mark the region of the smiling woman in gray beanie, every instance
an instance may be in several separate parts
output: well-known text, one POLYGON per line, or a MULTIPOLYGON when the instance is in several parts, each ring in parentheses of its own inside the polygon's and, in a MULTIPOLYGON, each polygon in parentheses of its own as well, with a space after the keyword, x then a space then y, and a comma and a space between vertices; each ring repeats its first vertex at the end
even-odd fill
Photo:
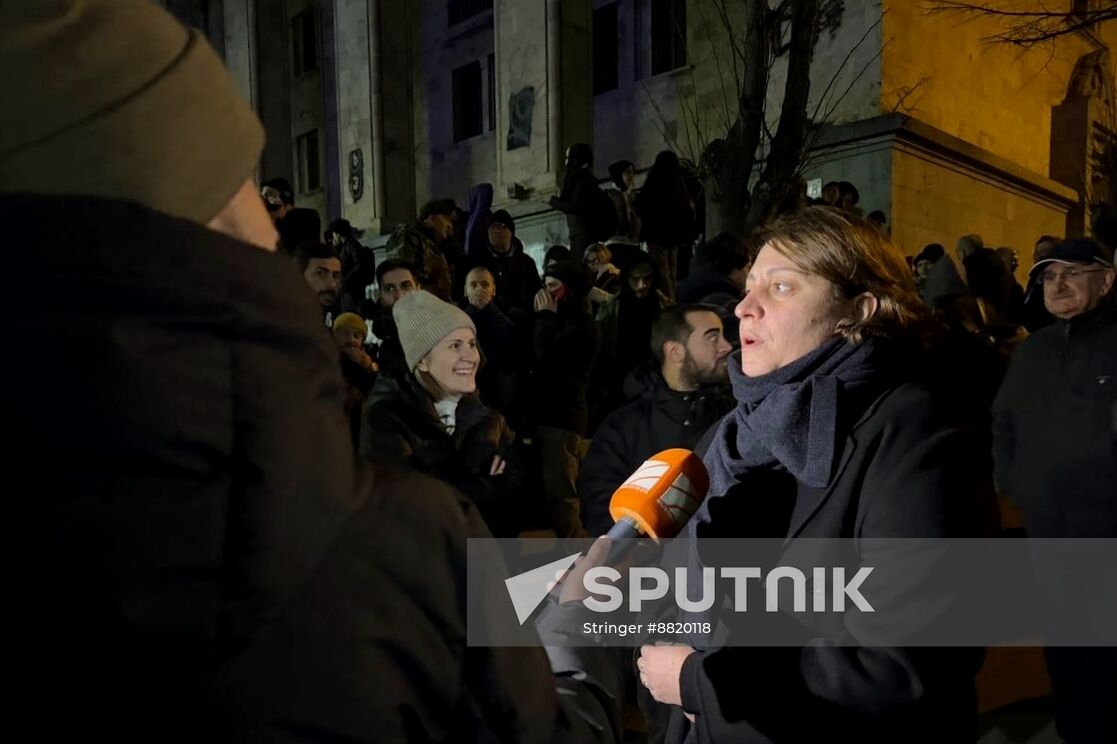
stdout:
POLYGON ((483 359, 477 343, 474 323, 464 311, 424 290, 403 296, 391 309, 409 372, 399 376, 383 370, 370 394, 362 423, 360 451, 364 459, 401 462, 455 486, 474 501, 495 536, 516 536, 519 522, 514 500, 521 485, 521 470, 509 461, 514 436, 501 414, 483 406, 477 394, 476 376, 483 359))

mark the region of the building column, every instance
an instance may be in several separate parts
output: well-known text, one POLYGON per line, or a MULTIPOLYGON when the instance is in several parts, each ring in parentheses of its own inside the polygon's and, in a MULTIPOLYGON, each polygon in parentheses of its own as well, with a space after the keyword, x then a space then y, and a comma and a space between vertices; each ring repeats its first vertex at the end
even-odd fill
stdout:
POLYGON ((592 143, 592 122, 591 3, 587 0, 497 0, 494 14, 495 50, 497 77, 497 178, 495 200, 526 199, 543 202, 560 189, 565 149, 576 142, 592 143))
POLYGON ((256 89, 256 69, 255 0, 225 0, 223 5, 225 49, 225 61, 244 99, 256 110, 258 95, 256 89))

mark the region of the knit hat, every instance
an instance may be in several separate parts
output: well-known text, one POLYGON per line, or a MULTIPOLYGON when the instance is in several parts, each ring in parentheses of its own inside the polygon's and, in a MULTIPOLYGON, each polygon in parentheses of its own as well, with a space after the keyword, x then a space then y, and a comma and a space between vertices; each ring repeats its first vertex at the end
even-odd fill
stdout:
POLYGON ((189 30, 149 0, 6 0, 0 4, 0 68, 5 71, 4 105, 0 107, 0 191, 82 195, 135 200, 157 210, 203 223, 215 217, 252 173, 263 147, 264 131, 214 50, 197 30, 189 30))
POLYGON ((408 369, 413 371, 419 363, 439 342, 453 331, 464 328, 476 331, 475 323, 463 310, 424 290, 403 295, 392 307, 392 314, 396 324, 408 369))
POLYGON ((334 321, 332 328, 336 338, 339 331, 345 329, 351 329, 359 331, 363 335, 367 335, 368 330, 364 319, 360 316, 351 312, 341 313, 334 321))
POLYGON ((514 236, 515 232, 515 224, 513 219, 509 213, 505 210, 499 210, 491 214, 488 225, 499 224, 504 225, 514 236))

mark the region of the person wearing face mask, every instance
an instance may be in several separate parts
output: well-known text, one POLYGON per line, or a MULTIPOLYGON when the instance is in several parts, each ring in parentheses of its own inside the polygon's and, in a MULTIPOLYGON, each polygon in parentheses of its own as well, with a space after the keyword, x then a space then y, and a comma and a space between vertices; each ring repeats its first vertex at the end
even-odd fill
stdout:
POLYGON ((572 260, 553 264, 545 272, 544 287, 535 296, 534 347, 535 366, 532 371, 532 397, 544 477, 543 489, 551 525, 560 537, 583 536, 576 485, 589 417, 587 395, 592 370, 599 345, 599 335, 589 311, 589 279, 581 265, 572 260))
POLYGON ((359 451, 364 460, 398 462, 451 484, 473 501, 495 537, 509 537, 518 534, 517 498, 523 476, 510 451, 515 437, 501 414, 484 406, 477 393, 477 374, 482 361, 475 324, 466 312, 422 289, 404 296, 391 307, 409 372, 401 376, 386 371, 380 374, 369 396, 362 422, 359 451))
MULTIPOLYGON (((747 276, 748 293, 736 307, 742 348, 729 357, 730 382, 737 405, 706 438, 699 450, 711 476, 708 497, 688 525, 689 537, 859 538, 856 558, 863 566, 902 566, 898 540, 875 542, 870 538, 918 538, 979 537, 993 534, 996 503, 988 461, 940 399, 920 383, 924 311, 900 249, 866 220, 827 207, 810 207, 777 220, 759 235, 760 250, 747 276)), ((640 681, 658 702, 672 707, 667 742, 899 741, 927 743, 975 741, 977 708, 974 676, 982 661, 981 649, 913 648, 832 644, 831 632, 853 639, 873 638, 875 614, 847 612, 830 632, 808 629, 801 645, 772 648, 709 644, 708 639, 691 638, 692 645, 642 647, 637 662, 640 681)), ((886 585, 905 596, 930 596, 949 604, 949 592, 909 574, 886 585)), ((690 571, 699 573, 700 555, 692 549, 690 571)), ((904 629, 918 638, 920 621, 904 629)), ((894 600, 882 591, 876 598, 884 605, 894 600)))

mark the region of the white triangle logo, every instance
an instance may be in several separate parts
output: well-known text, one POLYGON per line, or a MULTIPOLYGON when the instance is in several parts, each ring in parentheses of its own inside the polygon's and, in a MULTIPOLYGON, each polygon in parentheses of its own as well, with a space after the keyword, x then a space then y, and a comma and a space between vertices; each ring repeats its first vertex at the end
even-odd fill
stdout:
POLYGON ((544 600, 552 583, 556 580, 556 575, 567 571, 582 554, 576 553, 566 557, 506 579, 505 583, 519 622, 522 625, 544 600))

